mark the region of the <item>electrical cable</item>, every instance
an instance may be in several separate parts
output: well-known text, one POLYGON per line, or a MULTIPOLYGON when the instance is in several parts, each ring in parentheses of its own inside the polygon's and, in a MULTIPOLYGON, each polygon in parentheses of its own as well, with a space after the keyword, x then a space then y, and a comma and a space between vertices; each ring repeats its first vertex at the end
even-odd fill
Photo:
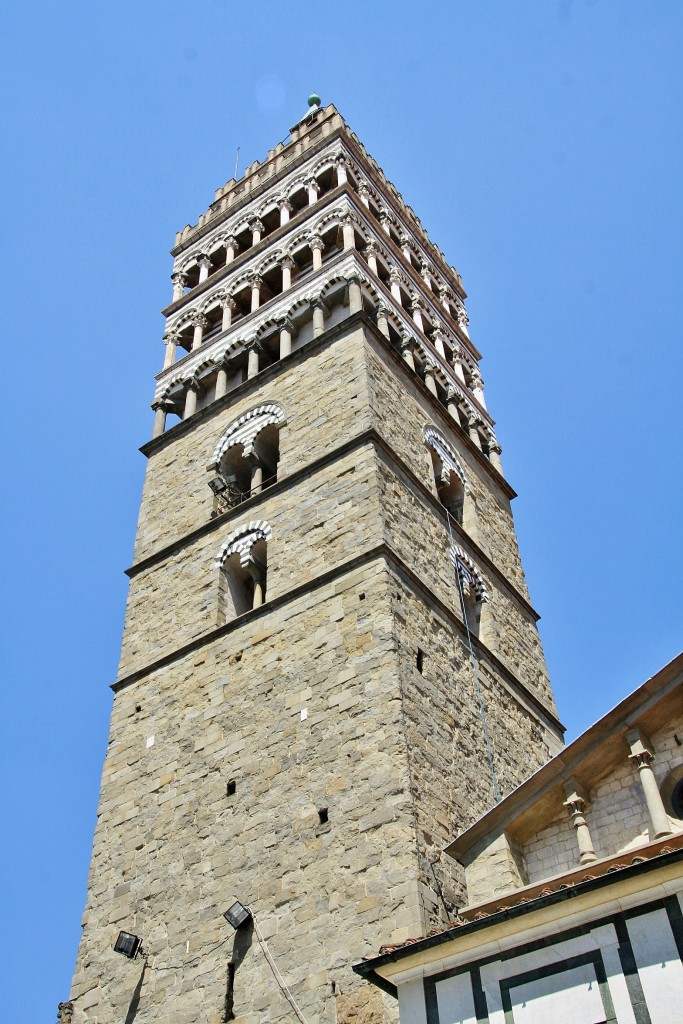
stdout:
POLYGON ((258 922, 254 913, 249 907, 245 907, 250 913, 254 924, 254 928, 260 945, 277 983, 286 999, 289 1003, 301 1024, 308 1024, 303 1014, 286 984, 279 971, 268 948, 266 941, 261 932, 258 922))
MULTIPOLYGON (((479 680, 477 662, 473 646, 467 615, 463 587, 456 554, 455 574, 457 582, 470 657, 473 670, 475 690, 478 702, 483 729, 492 781, 493 791, 496 804, 501 799, 496 776, 492 749, 487 726, 486 715, 479 680)), ((455 550, 455 542, 452 529, 450 512, 446 509, 447 520, 452 549, 455 550)))

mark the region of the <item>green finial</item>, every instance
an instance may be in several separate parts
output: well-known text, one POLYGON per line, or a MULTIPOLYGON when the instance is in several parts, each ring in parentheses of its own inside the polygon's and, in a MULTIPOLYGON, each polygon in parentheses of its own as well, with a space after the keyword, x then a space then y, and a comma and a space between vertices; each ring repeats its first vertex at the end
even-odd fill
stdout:
POLYGON ((311 108, 320 106, 321 102, 321 98, 317 94, 313 93, 308 97, 308 104, 311 108))

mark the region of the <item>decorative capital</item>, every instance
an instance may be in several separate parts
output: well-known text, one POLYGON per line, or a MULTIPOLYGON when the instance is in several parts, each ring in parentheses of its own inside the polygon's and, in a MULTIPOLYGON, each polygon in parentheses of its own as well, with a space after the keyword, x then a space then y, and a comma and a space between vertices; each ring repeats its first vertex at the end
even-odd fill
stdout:
POLYGON ((286 210, 291 213, 294 208, 292 203, 287 199, 280 199, 278 205, 280 210, 286 210))
POLYGON ((305 179, 304 184, 308 189, 314 189, 318 194, 320 190, 320 186, 315 177, 313 176, 305 179))
POLYGON ((200 327, 205 330, 209 325, 209 321, 206 315, 199 311, 196 310, 191 313, 190 318, 192 324, 196 327, 200 327))
POLYGON ((312 250, 315 249, 323 251, 324 245, 322 237, 318 235, 312 235, 309 239, 309 245, 312 250))
POLYGON ((202 391, 202 386, 199 379, 196 375, 194 375, 188 379, 187 384, 187 389, 199 393, 202 391))
POLYGON ((366 244, 364 250, 367 255, 376 255, 380 253, 380 249, 377 243, 371 238, 366 244))
POLYGON ((261 275, 257 273, 252 273, 248 279, 249 283, 252 288, 260 287, 262 283, 262 279, 261 275))
POLYGON ((256 337, 251 337, 246 343, 245 347, 248 352, 253 351, 260 355, 264 352, 263 343, 256 337))
POLYGON ((237 307, 236 301, 232 295, 229 294, 222 297, 220 304, 223 309, 229 308, 233 313, 237 307))
POLYGON ((460 392, 453 384, 449 384, 446 393, 446 398, 448 403, 460 400, 460 392))
POLYGON ((471 386, 472 390, 481 390, 483 387, 483 380, 480 373, 476 370, 471 372, 470 376, 471 380, 471 386))
POLYGON ((249 226, 252 231, 264 232, 264 225, 262 221, 258 217, 254 217, 249 221, 249 226))
POLYGON ((239 248, 236 237, 233 235, 228 235, 224 241, 226 248, 232 248, 233 252, 237 252, 239 248))
POLYGON ((177 344, 179 339, 179 333, 174 329, 169 329, 164 333, 163 337, 163 341, 164 345, 177 344))
POLYGON ((389 278, 392 283, 403 283, 403 278, 398 268, 394 266, 392 266, 389 271, 389 278))
POLYGON ((171 274, 171 279, 172 283, 185 285, 186 279, 185 273, 179 271, 175 271, 175 272, 171 274))
POLYGON ((210 266, 211 262, 210 257, 205 253, 198 253, 196 258, 197 262, 200 267, 205 265, 210 266))
POLYGON ((280 331, 286 330, 291 333, 295 331, 295 327, 292 321, 289 316, 283 316, 277 320, 277 326, 280 331))
POLYGON ((456 311, 455 317, 456 321, 460 327, 466 327, 469 323, 469 319, 466 311, 464 306, 461 302, 457 302, 456 311))
POLYGON ((281 266, 283 269, 287 269, 291 271, 294 268, 295 262, 291 256, 287 255, 281 260, 281 266))
POLYGON ((414 348, 416 343, 414 337, 409 332, 404 329, 401 333, 399 344, 399 348, 401 352, 407 351, 412 351, 414 348))

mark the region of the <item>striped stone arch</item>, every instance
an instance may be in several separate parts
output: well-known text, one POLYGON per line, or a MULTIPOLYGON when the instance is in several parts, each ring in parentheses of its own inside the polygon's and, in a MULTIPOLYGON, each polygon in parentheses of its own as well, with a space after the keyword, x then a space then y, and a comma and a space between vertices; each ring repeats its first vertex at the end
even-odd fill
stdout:
POLYGON ((285 414, 281 407, 274 403, 265 403, 245 413, 232 423, 224 432, 219 440, 213 453, 210 465, 217 465, 225 454, 233 446, 241 443, 244 447, 244 456, 252 454, 254 442, 258 434, 266 427, 273 424, 281 427, 285 422, 285 414))
POLYGON ((477 603, 489 602, 489 592, 482 575, 469 555, 457 545, 453 544, 450 548, 449 557, 457 573, 465 595, 469 596, 473 590, 477 603))
POLYGON ((268 542, 272 537, 272 529, 266 521, 256 520, 235 529, 231 533, 221 547, 215 559, 215 566, 220 569, 232 554, 238 554, 241 566, 246 567, 249 563, 253 545, 261 540, 268 542))
POLYGON ((448 443, 436 429, 430 426, 424 427, 423 436, 426 445, 434 450, 439 457, 444 468, 450 477, 450 472, 454 472, 461 482, 467 493, 469 489, 467 479, 464 471, 457 457, 448 443))

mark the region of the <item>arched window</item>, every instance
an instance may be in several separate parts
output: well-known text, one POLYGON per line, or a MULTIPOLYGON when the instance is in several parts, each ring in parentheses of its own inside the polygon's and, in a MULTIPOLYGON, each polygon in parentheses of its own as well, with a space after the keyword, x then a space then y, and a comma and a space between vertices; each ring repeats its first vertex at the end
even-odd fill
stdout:
POLYGON ((424 439, 429 449, 431 458, 438 497, 441 502, 455 521, 460 525, 464 525, 467 484, 465 475, 460 463, 452 449, 442 436, 434 428, 426 427, 424 433, 424 439))
POLYGON ((454 544, 450 547, 449 557, 455 569, 456 581, 463 617, 470 633, 478 637, 481 632, 482 605, 489 600, 489 593, 483 578, 470 556, 459 546, 454 544))
POLYGON ((267 572, 267 544, 273 534, 268 522, 258 520, 250 522, 234 530, 223 544, 216 558, 216 565, 219 570, 219 607, 218 616, 219 624, 230 621, 238 616, 263 604, 266 600, 267 572))
POLYGON ((209 485, 214 493, 214 516, 231 508, 276 482, 280 457, 279 432, 285 421, 284 411, 275 403, 267 403, 249 411, 230 425, 221 437, 215 449, 208 467, 210 475, 209 485))

